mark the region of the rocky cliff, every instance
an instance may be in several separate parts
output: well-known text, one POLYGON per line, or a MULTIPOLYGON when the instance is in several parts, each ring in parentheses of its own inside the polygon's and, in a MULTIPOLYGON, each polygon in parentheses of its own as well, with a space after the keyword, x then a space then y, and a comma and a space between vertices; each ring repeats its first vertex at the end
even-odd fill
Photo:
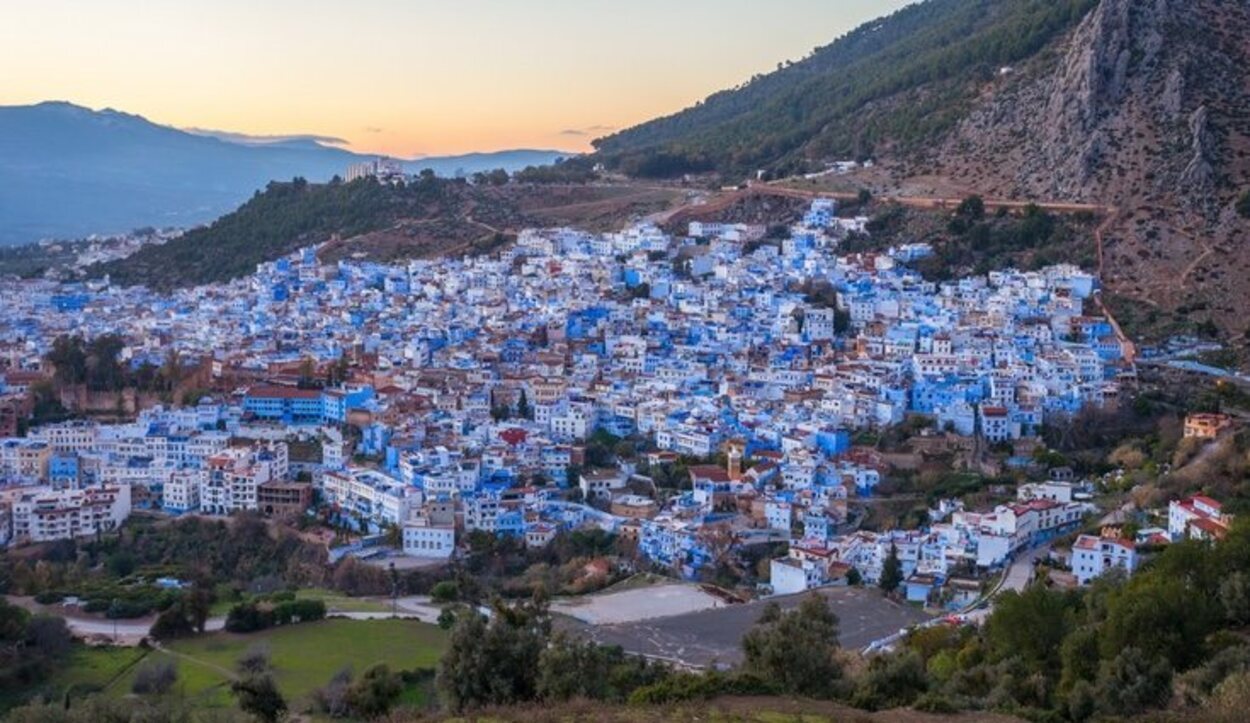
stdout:
POLYGON ((1250 288, 1250 247, 1247 243, 1248 222, 1234 211, 1235 201, 1250 185, 1250 1, 1244 0, 1102 0, 1069 36, 1023 66, 1004 73, 986 88, 976 105, 924 164, 928 173, 963 180, 963 186, 989 194, 1034 199, 1083 201, 1116 206, 1117 213, 1107 229, 1103 275, 1112 293, 1147 305, 1140 319, 1162 332, 1179 331, 1210 318, 1235 335, 1247 331, 1246 295, 1250 288))

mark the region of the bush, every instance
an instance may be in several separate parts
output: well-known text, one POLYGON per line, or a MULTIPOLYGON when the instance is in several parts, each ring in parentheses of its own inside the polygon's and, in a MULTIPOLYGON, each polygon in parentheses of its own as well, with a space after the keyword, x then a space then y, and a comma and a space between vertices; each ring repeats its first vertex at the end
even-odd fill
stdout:
POLYGON ((1158 657, 1151 659, 1141 650, 1130 647, 1124 649, 1114 659, 1104 662, 1100 670, 1095 688, 1095 696, 1100 710, 1107 715, 1134 715, 1147 709, 1162 706, 1170 698, 1173 671, 1166 658, 1158 657))
POLYGON ((326 607, 323 601, 315 599, 299 599, 277 604, 271 608, 251 602, 237 604, 229 611, 225 625, 227 632, 246 633, 258 631, 271 627, 296 623, 311 622, 324 619, 326 615, 326 607))
POLYGON ((150 629, 151 636, 160 640, 167 640, 190 635, 194 633, 194 626, 192 622, 187 616, 181 606, 175 606, 161 613, 150 629))
POLYGON ((243 676, 257 676, 269 672, 272 666, 271 661, 271 650, 267 642, 259 642, 249 646, 237 661, 236 667, 243 676))
POLYGON ((903 653, 873 658, 866 673, 860 681, 852 698, 852 703, 855 707, 876 710, 900 707, 910 705, 927 691, 928 681, 923 660, 914 650, 903 653))
POLYGON ((338 671, 325 686, 315 691, 313 695, 314 704, 317 710, 334 718, 346 717, 350 713, 349 700, 349 694, 353 677, 351 667, 349 666, 338 671))
POLYGON ((658 705, 695 700, 705 700, 715 697, 721 693, 718 674, 712 673, 704 675, 682 672, 678 672, 657 683, 637 689, 630 695, 629 702, 635 705, 658 705))
POLYGON ((1250 219, 1250 190, 1248 190, 1241 195, 1236 204, 1236 211, 1244 218, 1250 219))
POLYGON ((347 692, 347 700, 349 708, 355 716, 366 719, 373 719, 388 713, 403 691, 403 684, 399 676, 391 672, 384 663, 371 668, 357 681, 351 685, 347 692))
POLYGON ((453 602, 459 598, 459 586, 453 581, 442 581, 433 586, 430 592, 431 597, 434 601, 442 603, 453 602))
POLYGON ((101 613, 107 611, 109 604, 109 600, 99 599, 93 599, 86 601, 82 608, 84 612, 91 613, 101 613))
POLYGON ((154 605, 149 601, 139 601, 119 599, 110 602, 106 610, 106 616, 110 619, 131 619, 145 616, 153 610, 154 605))
POLYGON ((958 706, 947 696, 943 694, 935 692, 928 692, 918 698, 913 704, 914 709, 919 711, 943 715, 949 715, 959 712, 958 706))
POLYGON ((137 670, 132 686, 132 692, 139 695, 160 695, 170 690, 177 680, 177 670, 172 660, 156 660, 144 664, 137 670))
POLYGON ((264 629, 272 625, 272 612, 262 609, 254 603, 239 603, 230 609, 225 624, 225 629, 230 632, 237 633, 249 633, 264 629))
POLYGON ((272 625, 284 625, 293 623, 310 622, 325 619, 327 611, 324 601, 316 599, 302 599, 281 603, 275 606, 272 611, 272 625))

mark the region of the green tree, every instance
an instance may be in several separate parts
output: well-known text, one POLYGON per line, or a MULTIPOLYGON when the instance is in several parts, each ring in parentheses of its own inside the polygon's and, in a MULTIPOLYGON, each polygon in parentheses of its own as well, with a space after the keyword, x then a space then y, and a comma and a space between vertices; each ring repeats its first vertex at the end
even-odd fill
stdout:
POLYGON ((1041 585, 1033 585, 1020 592, 1010 590, 998 596, 992 613, 987 621, 985 635, 991 658, 995 661, 1018 657, 1031 671, 1058 671, 1061 644, 1074 625, 1074 614, 1078 597, 1071 594, 1051 590, 1041 585))
POLYGON ((972 195, 963 200, 958 207, 956 212, 957 216, 972 222, 980 221, 984 218, 985 212, 985 204, 983 199, 977 195, 972 195))
POLYGON ((928 678, 924 661, 915 650, 897 654, 876 656, 870 660, 867 672, 861 677, 851 700, 856 707, 872 710, 877 710, 909 706, 928 690, 928 678))
MULTIPOLYGON (((1151 660, 1157 657, 1166 658, 1174 668, 1186 669, 1204 659, 1206 638, 1218 625, 1222 612, 1213 590, 1204 593, 1205 586, 1195 586, 1173 575, 1161 574, 1161 569, 1153 569, 1147 574, 1137 576, 1113 595, 1108 604, 1107 620, 1101 628, 1100 647, 1104 658, 1110 658, 1126 648, 1138 649, 1151 660)), ((1177 545, 1155 561, 1166 565, 1168 554, 1182 546, 1177 545)))
POLYGON ((1100 670, 1094 694, 1099 710, 1109 716, 1135 715, 1148 709, 1163 706, 1171 696, 1172 668, 1163 657, 1149 657, 1144 651, 1130 647, 1124 649, 1113 659, 1104 663, 1100 670))
POLYGON ((780 692, 816 697, 830 697, 834 695, 843 676, 842 666, 837 658, 839 621, 824 596, 814 593, 805 596, 796 609, 784 612, 776 603, 767 604, 759 621, 743 638, 744 670, 775 686, 780 692))
POLYGON ((1061 668, 1058 690, 1060 694, 1070 694, 1081 682, 1092 683, 1097 676, 1100 658, 1099 654, 1098 631, 1096 626, 1088 625, 1077 629, 1068 634, 1061 645, 1059 653, 1061 668))
POLYGON ((231 691, 237 699, 240 710, 254 716, 265 723, 277 723, 287 711, 287 703, 279 691, 271 675, 263 674, 238 679, 231 684, 231 691))
POLYGON ((354 715, 367 720, 372 720, 384 715, 392 708, 403 691, 403 684, 398 674, 392 673, 387 665, 380 664, 369 668, 362 677, 351 685, 347 693, 347 703, 354 715))
POLYGON ((529 403, 526 391, 522 389, 519 394, 516 411, 517 411, 517 416, 523 419, 533 419, 533 411, 529 403))
POLYGON ((895 592, 903 581, 903 574, 902 565, 898 555, 897 546, 892 542, 890 550, 883 566, 879 584, 882 590, 889 594, 895 592))
POLYGON ((444 580, 434 585, 430 592, 431 599, 437 602, 446 603, 455 601, 459 596, 459 589, 456 582, 449 580, 444 580))
POLYGON ((551 626, 545 602, 541 599, 510 607, 497 601, 490 621, 472 611, 461 616, 451 631, 447 650, 437 667, 436 684, 440 697, 451 711, 458 712, 468 708, 487 705, 508 705, 535 699, 539 658, 546 645, 551 626))
POLYGON ((1236 210, 1243 218, 1250 219, 1250 190, 1246 190, 1240 197, 1236 203, 1236 210))

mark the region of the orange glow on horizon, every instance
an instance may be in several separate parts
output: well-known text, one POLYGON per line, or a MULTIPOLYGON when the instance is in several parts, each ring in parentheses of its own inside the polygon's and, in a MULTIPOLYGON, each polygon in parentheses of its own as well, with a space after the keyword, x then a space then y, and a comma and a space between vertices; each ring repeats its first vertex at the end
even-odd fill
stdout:
POLYGON ((593 138, 682 108, 828 42, 859 23, 901 7, 907 0, 782 0, 767 4, 749 0, 636 0, 631 4, 594 0, 546 0, 539 5, 501 0, 462 0, 453 8, 431 0, 360 0, 348 10, 330 0, 216 0, 210 3, 187 0, 22 0, 0 10, 0 67, 6 68, 0 106, 60 99, 94 108, 113 107, 166 125, 262 135, 310 134, 344 139, 349 150, 405 157, 523 148, 587 151, 593 138))

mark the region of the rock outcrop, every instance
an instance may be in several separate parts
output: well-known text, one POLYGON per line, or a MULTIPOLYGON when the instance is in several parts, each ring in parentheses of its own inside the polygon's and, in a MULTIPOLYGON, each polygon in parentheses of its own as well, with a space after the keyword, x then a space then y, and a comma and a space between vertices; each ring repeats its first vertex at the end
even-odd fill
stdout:
POLYGON ((1227 212, 1233 200, 1250 186, 1250 2, 1227 0, 1102 0, 1061 44, 1040 55, 1021 72, 997 80, 937 151, 930 167, 952 178, 973 179, 976 191, 1006 197, 1093 202, 1117 207, 1117 223, 1109 232, 1104 278, 1113 292, 1151 305, 1157 315, 1177 314, 1175 328, 1210 317, 1232 331, 1244 331, 1250 285, 1250 251, 1245 220, 1227 212))

